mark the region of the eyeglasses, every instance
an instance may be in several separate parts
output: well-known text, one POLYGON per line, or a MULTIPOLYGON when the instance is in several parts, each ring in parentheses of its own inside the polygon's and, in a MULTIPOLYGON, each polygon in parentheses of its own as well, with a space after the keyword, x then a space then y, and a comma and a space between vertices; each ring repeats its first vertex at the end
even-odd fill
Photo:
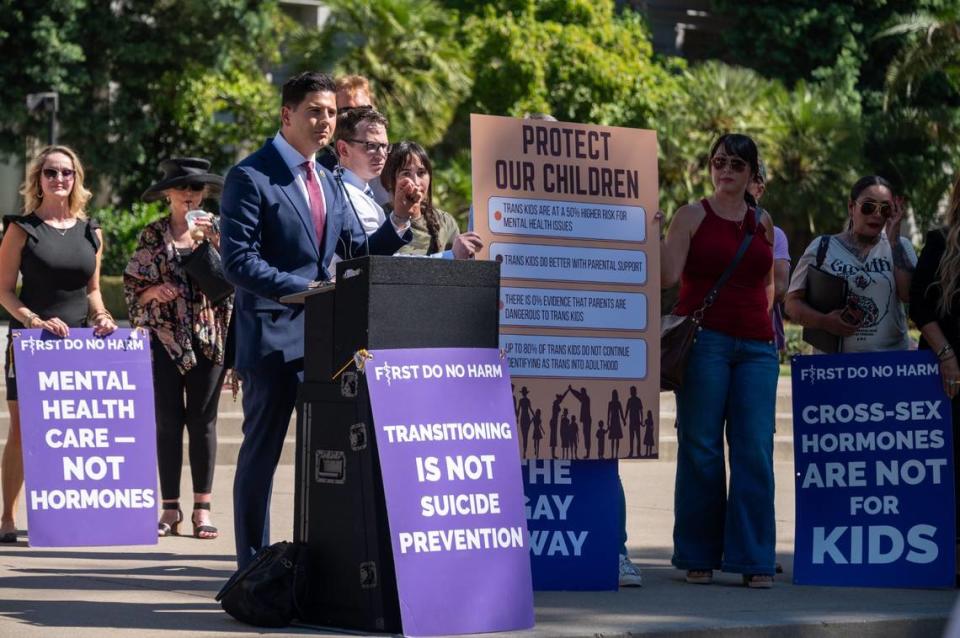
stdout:
POLYGON ((883 217, 889 217, 892 212, 892 207, 890 203, 886 202, 878 202, 870 200, 865 200, 858 205, 862 214, 869 216, 879 213, 883 217))
POLYGON ((75 174, 75 170, 71 169, 63 169, 45 168, 41 170, 44 177, 51 180, 56 179, 60 176, 66 180, 73 178, 75 174))
POLYGON ((715 157, 710 160, 711 165, 715 170, 720 171, 724 169, 729 165, 731 170, 736 173, 742 173, 747 167, 747 163, 741 159, 735 158, 719 157, 715 157))
POLYGON ((387 155, 392 151, 394 145, 387 143, 379 143, 362 140, 352 139, 344 139, 345 142, 359 144, 363 145, 365 152, 371 155, 374 155, 382 152, 387 155))
POLYGON ((174 189, 179 190, 189 190, 195 192, 200 192, 205 188, 205 184, 199 183, 187 183, 175 186, 174 189))

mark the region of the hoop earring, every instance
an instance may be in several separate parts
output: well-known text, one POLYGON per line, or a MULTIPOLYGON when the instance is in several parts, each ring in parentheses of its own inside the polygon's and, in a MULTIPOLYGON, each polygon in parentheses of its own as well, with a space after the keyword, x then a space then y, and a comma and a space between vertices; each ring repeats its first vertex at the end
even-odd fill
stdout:
POLYGON ((38 190, 37 196, 39 200, 43 198, 43 194, 42 190, 38 190))

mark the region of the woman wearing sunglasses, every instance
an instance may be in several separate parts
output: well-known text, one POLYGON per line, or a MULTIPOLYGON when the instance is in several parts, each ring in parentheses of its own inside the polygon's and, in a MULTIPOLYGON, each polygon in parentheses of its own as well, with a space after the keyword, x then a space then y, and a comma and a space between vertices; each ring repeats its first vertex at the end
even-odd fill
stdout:
POLYGON ((757 218, 756 203, 746 190, 759 171, 757 146, 748 136, 730 133, 719 138, 710 151, 709 163, 714 192, 706 199, 681 207, 674 216, 661 250, 661 286, 665 288, 681 283, 674 315, 702 314, 702 323, 686 365, 684 384, 677 392, 678 442, 673 565, 685 571, 687 583, 710 584, 715 569, 741 574, 744 585, 754 588, 771 588, 775 567, 774 483, 772 453, 778 362, 770 313, 774 293, 773 222, 765 211, 757 218), (703 308, 706 296, 734 260, 742 245, 745 251, 711 306, 703 308), (724 455, 724 433, 730 449, 730 478, 728 491, 724 455))
POLYGON ((207 196, 219 194, 224 178, 208 172, 211 163, 200 158, 172 158, 159 163, 164 176, 142 194, 143 201, 167 200, 170 214, 146 226, 140 235, 138 245, 124 272, 124 290, 132 325, 150 329, 156 404, 157 446, 162 506, 158 530, 159 536, 178 535, 183 516, 179 501, 184 426, 189 433, 189 454, 193 488, 193 536, 203 539, 217 538, 219 530, 210 523, 211 494, 217 444, 216 429, 218 403, 226 372, 230 363, 227 344, 233 304, 232 293, 219 301, 211 300, 186 273, 182 261, 204 242, 210 242, 218 252, 220 235, 212 215, 202 216, 187 213, 199 209, 207 196))
MULTIPOLYGON (((106 335, 116 329, 116 324, 104 305, 99 286, 99 274, 102 249, 102 236, 97 222, 86 218, 84 208, 92 194, 84 187, 84 170, 75 152, 65 146, 51 146, 42 150, 27 168, 26 178, 19 191, 24 201, 23 215, 5 217, 6 231, 0 244, 0 303, 11 316, 10 331, 20 328, 42 329, 65 338, 73 327, 92 326, 97 335, 106 335), (16 290, 18 275, 23 278, 19 295, 16 290)), ((14 514, 23 479, 20 426, 11 332, 8 332, 5 365, 7 398, 10 417, 9 433, 0 464, 2 468, 3 511, 0 520, 0 542, 16 542, 17 536, 14 514)))
POLYGON ((785 306, 787 314, 797 323, 806 327, 821 329, 842 338, 842 352, 869 352, 907 349, 910 345, 903 303, 909 300, 911 281, 917 258, 911 243, 900 235, 903 207, 902 199, 895 196, 891 184, 879 175, 862 177, 852 187, 848 204, 849 219, 845 230, 837 234, 815 238, 798 262, 789 286, 785 306), (807 274, 811 266, 819 268, 847 280, 847 307, 827 313, 818 312, 805 301, 807 274))

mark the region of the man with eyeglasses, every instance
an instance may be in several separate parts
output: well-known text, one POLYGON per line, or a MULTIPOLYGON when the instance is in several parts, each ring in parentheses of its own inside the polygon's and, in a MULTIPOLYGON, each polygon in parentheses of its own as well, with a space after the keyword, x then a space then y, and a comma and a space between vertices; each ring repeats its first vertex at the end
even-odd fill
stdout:
POLYGON ((384 167, 387 155, 391 149, 387 136, 387 119, 375 109, 364 109, 352 109, 338 116, 335 147, 339 157, 341 182, 346 196, 346 203, 354 209, 346 212, 351 215, 355 211, 364 229, 368 234, 376 231, 385 222, 385 213, 378 203, 369 183, 378 179, 384 167))

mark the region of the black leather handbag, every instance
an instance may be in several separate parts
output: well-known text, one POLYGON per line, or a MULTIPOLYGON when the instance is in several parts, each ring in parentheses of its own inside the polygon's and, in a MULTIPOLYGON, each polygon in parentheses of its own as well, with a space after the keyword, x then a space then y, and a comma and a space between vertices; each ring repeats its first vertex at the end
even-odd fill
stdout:
POLYGON ((213 304, 219 303, 234 292, 234 287, 225 279, 220 255, 208 241, 204 241, 188 255, 180 258, 181 265, 190 278, 201 290, 213 304))
POLYGON ((280 542, 261 549, 250 564, 233 575, 216 596, 225 611, 240 622, 263 627, 284 627, 300 616, 298 602, 304 599, 307 583, 306 567, 307 563, 306 545, 302 543, 280 542))

